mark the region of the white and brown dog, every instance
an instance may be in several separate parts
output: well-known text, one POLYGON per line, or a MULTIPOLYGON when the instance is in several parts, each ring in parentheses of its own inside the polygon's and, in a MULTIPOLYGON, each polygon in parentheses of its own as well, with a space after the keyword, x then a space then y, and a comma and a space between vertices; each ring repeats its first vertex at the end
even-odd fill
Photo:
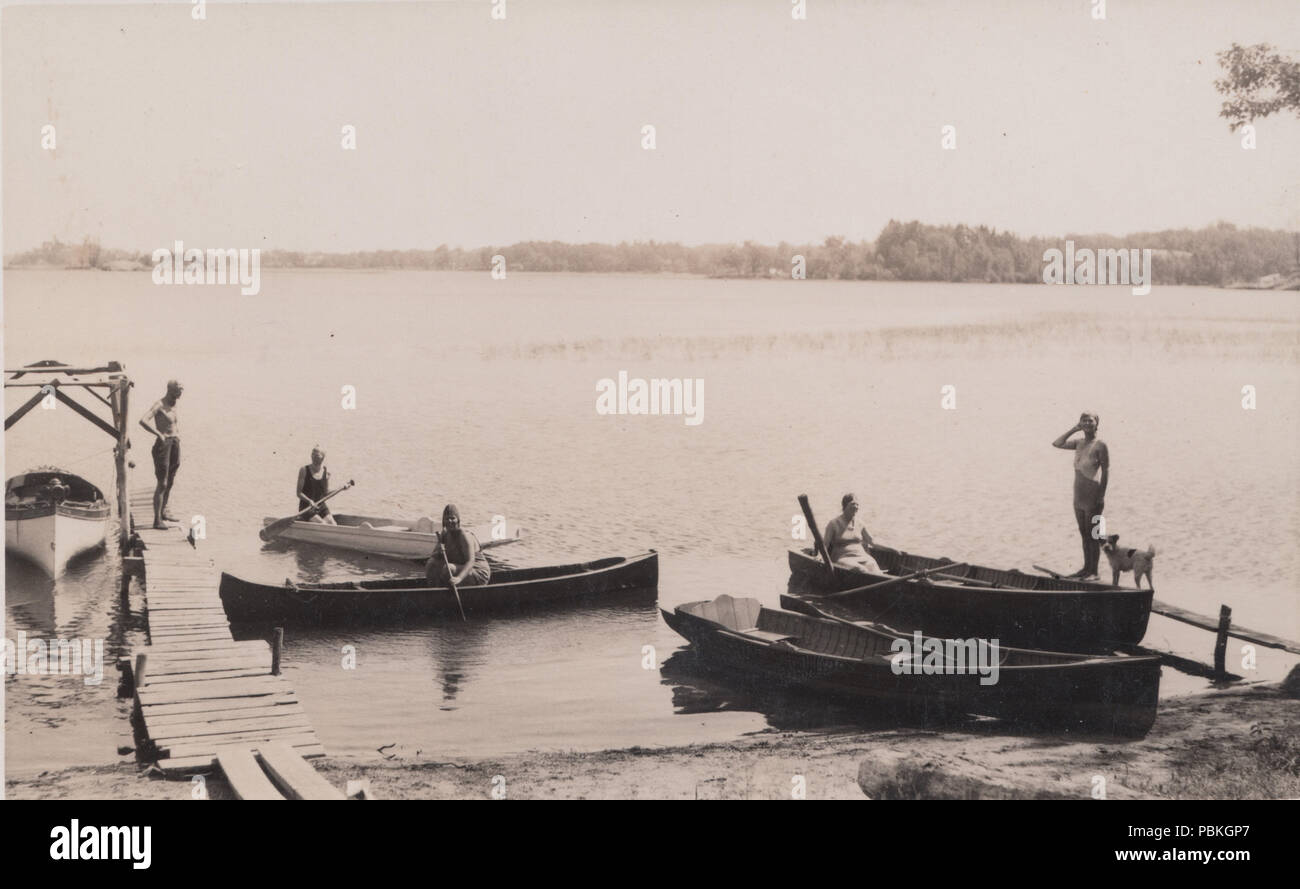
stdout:
POLYGON ((1112 585, 1118 586, 1121 572, 1134 571, 1135 587, 1141 588, 1141 579, 1145 574, 1149 588, 1153 589, 1152 573, 1155 548, 1149 545, 1146 551, 1129 548, 1123 549, 1117 546, 1119 535, 1108 535, 1102 548, 1112 568, 1112 585))

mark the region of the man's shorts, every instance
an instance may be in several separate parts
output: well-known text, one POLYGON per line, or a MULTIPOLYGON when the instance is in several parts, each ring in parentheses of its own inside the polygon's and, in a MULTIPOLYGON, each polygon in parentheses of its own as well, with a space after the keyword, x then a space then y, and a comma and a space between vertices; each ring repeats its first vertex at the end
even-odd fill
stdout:
POLYGON ((179 466, 180 460, 180 446, 178 438, 157 438, 153 446, 152 451, 156 477, 159 482, 171 483, 179 466))

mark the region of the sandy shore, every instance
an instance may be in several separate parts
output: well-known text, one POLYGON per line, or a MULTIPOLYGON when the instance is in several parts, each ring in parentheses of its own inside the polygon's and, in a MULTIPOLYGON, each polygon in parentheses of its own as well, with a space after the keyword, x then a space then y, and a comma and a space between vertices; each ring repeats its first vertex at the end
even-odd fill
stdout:
MULTIPOLYGON (((666 748, 635 748, 587 753, 544 753, 439 762, 329 758, 314 761, 319 772, 341 789, 351 780, 366 779, 372 798, 493 799, 495 793, 513 799, 788 799, 801 788, 806 798, 1091 798, 1103 791, 1107 798, 1300 798, 1300 701, 1273 685, 1255 684, 1165 700, 1153 730, 1141 740, 1010 733, 991 719, 941 731, 906 729, 867 733, 860 730, 818 733, 765 730, 728 743, 666 748)), ((7 798, 191 799, 195 793, 192 781, 168 781, 132 763, 8 775, 7 798)), ((214 798, 230 797, 220 777, 209 776, 204 789, 214 798)))

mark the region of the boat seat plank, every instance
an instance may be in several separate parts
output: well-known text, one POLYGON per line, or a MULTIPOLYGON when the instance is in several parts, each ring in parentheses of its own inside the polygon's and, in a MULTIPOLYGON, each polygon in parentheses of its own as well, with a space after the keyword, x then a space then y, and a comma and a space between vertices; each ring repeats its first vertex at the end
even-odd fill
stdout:
POLYGON ((753 636, 771 642, 775 642, 792 639, 793 637, 787 634, 756 629, 748 629, 744 631, 746 635, 753 636))
POLYGON ((343 794, 330 784, 306 762, 300 754, 278 741, 259 745, 260 759, 270 775, 285 791, 291 799, 340 800, 345 798, 343 794))
POLYGON ((728 595, 722 594, 715 599, 714 603, 717 614, 716 621, 724 626, 735 629, 743 628, 746 624, 738 624, 737 619, 734 599, 728 595))
POLYGON ((237 798, 241 800, 281 800, 285 798, 268 779, 251 750, 244 748, 234 748, 217 752, 216 761, 237 798))
POLYGON ((757 600, 750 598, 733 599, 738 627, 745 628, 756 627, 763 607, 757 600))

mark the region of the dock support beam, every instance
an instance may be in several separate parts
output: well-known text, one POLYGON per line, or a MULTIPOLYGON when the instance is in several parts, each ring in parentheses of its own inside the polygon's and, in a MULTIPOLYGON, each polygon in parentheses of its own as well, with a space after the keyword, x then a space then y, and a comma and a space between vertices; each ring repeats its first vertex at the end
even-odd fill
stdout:
POLYGON ((128 417, 130 380, 123 374, 116 379, 116 384, 110 393, 110 405, 113 415, 113 424, 117 431, 118 442, 114 450, 119 526, 119 549, 124 555, 127 551, 132 530, 128 489, 128 470, 127 451, 129 447, 128 430, 128 417))

